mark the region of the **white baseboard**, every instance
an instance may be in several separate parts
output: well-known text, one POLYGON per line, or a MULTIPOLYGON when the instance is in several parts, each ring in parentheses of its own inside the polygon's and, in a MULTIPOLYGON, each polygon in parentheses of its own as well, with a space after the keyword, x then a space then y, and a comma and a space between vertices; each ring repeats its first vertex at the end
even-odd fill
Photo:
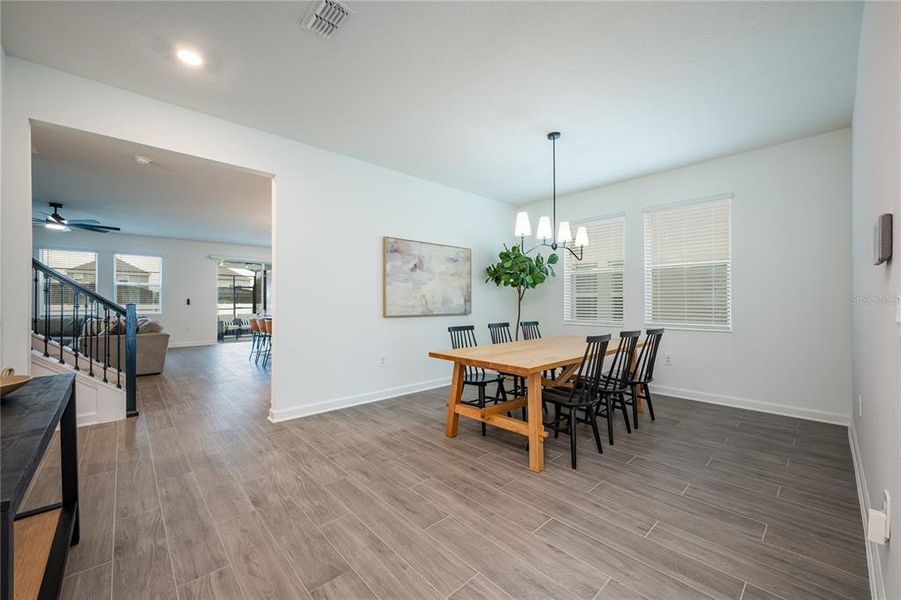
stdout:
POLYGON ((218 344, 217 340, 201 340, 199 341, 189 341, 171 342, 168 344, 168 348, 181 348, 186 347, 209 346, 218 344))
MULTIPOLYGON (((865 471, 863 467, 855 428, 853 422, 849 427, 849 442, 851 450, 863 525, 863 530, 866 531, 870 504, 865 471)), ((880 561, 878 559, 875 543, 866 541, 866 552, 871 596, 872 600, 885 600, 886 596, 880 561)))
POLYGON ((399 396, 450 385, 450 377, 440 378, 357 395, 347 396, 310 404, 278 410, 270 409, 268 420, 274 423, 280 422, 320 413, 383 400, 399 396))
POLYGON ((816 421, 847 426, 850 419, 849 414, 836 413, 800 407, 790 406, 724 395, 712 394, 677 388, 655 385, 650 387, 653 393, 713 404, 722 405, 756 411, 787 416, 816 421))

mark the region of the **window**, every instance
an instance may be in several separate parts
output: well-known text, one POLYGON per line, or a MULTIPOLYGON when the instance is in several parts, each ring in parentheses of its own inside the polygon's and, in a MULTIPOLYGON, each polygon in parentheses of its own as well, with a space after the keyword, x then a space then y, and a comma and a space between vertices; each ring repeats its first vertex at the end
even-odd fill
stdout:
POLYGON ((673 207, 645 211, 644 218, 645 319, 648 324, 710 330, 731 331, 731 196, 673 207))
POLYGON ((117 254, 114 258, 114 274, 116 303, 123 305, 134 303, 138 313, 161 313, 161 257, 117 254))
MULTIPOLYGON (((40 249, 39 254, 40 262, 57 271, 92 291, 97 291, 97 254, 93 252, 83 251, 48 249, 40 249)), ((50 285, 50 311, 58 313, 61 309, 71 314, 74 307, 74 294, 71 288, 66 288, 64 292, 60 291, 62 287, 54 283, 50 285), (65 298, 62 302, 60 293, 65 293, 65 298)), ((45 300, 44 294, 39 294, 39 300, 42 306, 42 313, 45 300)), ((79 303, 84 303, 82 297, 79 303)))
POLYGON ((624 235, 624 217, 617 216, 577 224, 587 228, 590 244, 585 247, 582 261, 575 260, 569 252, 564 251, 564 321, 575 323, 618 324, 623 322, 624 235))
POLYGON ((96 291, 97 281, 97 254, 93 252, 49 249, 41 249, 39 253, 39 261, 75 281, 92 291, 96 291))

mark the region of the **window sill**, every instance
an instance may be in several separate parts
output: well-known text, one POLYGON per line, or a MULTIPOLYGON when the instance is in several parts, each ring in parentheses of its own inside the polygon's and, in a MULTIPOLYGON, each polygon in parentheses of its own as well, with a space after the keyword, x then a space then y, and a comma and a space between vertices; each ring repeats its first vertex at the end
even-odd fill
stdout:
POLYGON ((613 322, 591 321, 564 321, 564 325, 571 326, 584 326, 607 327, 620 327, 624 326, 624 322, 613 322))
POLYGON ((713 328, 700 326, 682 325, 663 324, 653 323, 647 323, 643 326, 646 328, 662 328, 668 330, 701 332, 720 333, 732 333, 733 330, 731 326, 727 328, 713 328))

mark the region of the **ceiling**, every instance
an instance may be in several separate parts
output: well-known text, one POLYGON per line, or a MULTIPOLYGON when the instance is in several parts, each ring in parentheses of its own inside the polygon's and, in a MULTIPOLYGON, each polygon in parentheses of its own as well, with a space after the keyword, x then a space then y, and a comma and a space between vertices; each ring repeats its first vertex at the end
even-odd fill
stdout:
POLYGON ((102 224, 122 227, 122 233, 261 246, 271 246, 270 224, 271 182, 269 177, 208 160, 63 127, 34 123, 32 127, 32 196, 34 216, 49 212, 48 201, 63 202, 61 212, 67 219, 98 219, 102 224), (150 158, 152 162, 141 167, 135 160, 135 155, 150 158))
POLYGON ((498 200, 519 204, 547 197, 550 187, 550 148, 545 133, 556 128, 564 134, 558 145, 558 187, 564 193, 848 126, 850 122, 862 4, 838 2, 352 2, 353 14, 329 41, 297 26, 310 2, 16 2, 2 1, 2 43, 7 53, 498 200), (174 50, 181 43, 202 51, 208 64, 193 70, 173 60, 174 50))

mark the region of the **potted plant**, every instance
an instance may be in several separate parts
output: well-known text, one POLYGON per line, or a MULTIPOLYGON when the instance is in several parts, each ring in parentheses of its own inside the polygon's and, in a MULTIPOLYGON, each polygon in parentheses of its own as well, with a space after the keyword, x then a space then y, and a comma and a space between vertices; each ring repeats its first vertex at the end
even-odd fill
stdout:
POLYGON ((493 282, 498 286, 503 286, 516 288, 517 294, 517 313, 515 329, 515 339, 518 340, 520 326, 522 301, 526 290, 534 288, 546 281, 549 275, 556 276, 552 265, 556 264, 559 259, 557 254, 550 254, 546 260, 539 253, 533 258, 523 253, 521 248, 515 244, 511 249, 504 245, 504 250, 499 253, 499 261, 495 264, 488 266, 486 270, 487 277, 486 282, 493 282))

